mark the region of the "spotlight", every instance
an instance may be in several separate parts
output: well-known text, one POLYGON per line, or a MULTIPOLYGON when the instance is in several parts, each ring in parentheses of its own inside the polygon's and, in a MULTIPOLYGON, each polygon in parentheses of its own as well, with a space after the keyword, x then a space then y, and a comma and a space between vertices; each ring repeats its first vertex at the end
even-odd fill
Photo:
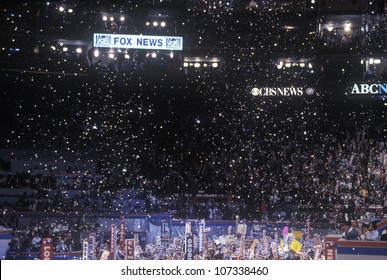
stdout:
POLYGON ((76 53, 81 54, 82 53, 82 49, 81 48, 77 48, 76 51, 76 53))
POLYGON ((151 58, 156 58, 157 56, 158 55, 154 52, 154 54, 153 52, 151 56, 153 57, 151 58))
POLYGON ((125 21, 125 17, 123 16, 121 16, 120 19, 121 22, 125 21))
POLYGON ((220 65, 216 62, 215 62, 211 64, 213 65, 211 66, 214 68, 216 68, 220 65))
POLYGON ((153 24, 154 27, 157 27, 158 26, 158 22, 156 21, 154 21, 153 24))
POLYGON ((166 23, 165 22, 161 22, 160 26, 161 24, 161 27, 165 27, 166 25, 166 23))
POLYGON ((189 65, 189 63, 188 62, 184 62, 183 65, 184 67, 188 67, 189 65))
POLYGON ((200 66, 200 63, 194 63, 194 67, 197 68, 201 67, 200 66))
POLYGON ((63 47, 63 52, 67 52, 68 51, 68 47, 63 47))
POLYGON ((94 52, 94 57, 99 57, 99 53, 100 54, 98 49, 97 48, 94 52))
POLYGON ((114 21, 114 17, 110 17, 110 21, 114 21))
POLYGON ((110 53, 109 56, 109 58, 113 59, 114 58, 114 54, 112 53, 110 53))
POLYGON ((380 64, 381 62, 381 60, 379 59, 374 59, 374 64, 380 64))
POLYGON ((107 19, 107 16, 104 16, 102 17, 103 21, 107 21, 108 17, 107 19))
POLYGON ((330 24, 327 28, 327 29, 329 32, 333 31, 333 26, 331 25, 330 24))
POLYGON ((62 6, 60 6, 59 9, 60 12, 64 12, 64 7, 62 6))
POLYGON ((68 8, 68 13, 73 13, 73 9, 71 7, 69 10, 68 8))
POLYGON ((146 26, 149 26, 150 24, 150 22, 146 22, 146 26))
POLYGON ((129 54, 125 54, 125 59, 129 59, 130 58, 129 54))

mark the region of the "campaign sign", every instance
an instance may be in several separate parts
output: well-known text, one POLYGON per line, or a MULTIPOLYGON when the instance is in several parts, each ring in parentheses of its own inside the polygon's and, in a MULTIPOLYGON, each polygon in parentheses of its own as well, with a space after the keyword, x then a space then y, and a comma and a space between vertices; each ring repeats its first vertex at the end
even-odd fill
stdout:
POLYGON ((166 50, 183 50, 183 37, 159 36, 138 35, 116 34, 107 34, 95 33, 93 37, 93 46, 96 47, 116 48, 139 49, 166 50))
POLYGON ((134 260, 135 254, 135 240, 133 239, 127 239, 125 240, 126 244, 126 259, 129 260, 134 260))
POLYGON ((193 236, 192 234, 188 234, 186 238, 186 260, 193 260, 194 258, 194 241, 193 236))
POLYGON ((53 244, 42 244, 42 260, 52 260, 53 254, 53 244))
POLYGON ((89 248, 88 239, 84 239, 86 240, 83 240, 82 247, 82 260, 89 260, 89 248))
POLYGON ((203 220, 199 222, 198 229, 198 248, 199 254, 202 254, 204 251, 204 237, 205 221, 203 220))

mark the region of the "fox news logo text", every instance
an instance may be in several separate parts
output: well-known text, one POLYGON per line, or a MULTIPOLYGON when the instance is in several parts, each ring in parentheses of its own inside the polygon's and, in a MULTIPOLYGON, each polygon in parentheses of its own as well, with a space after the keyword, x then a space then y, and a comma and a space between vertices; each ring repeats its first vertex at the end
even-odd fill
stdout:
POLYGON ((111 43, 111 36, 109 35, 105 35, 99 34, 101 35, 95 34, 95 40, 96 44, 98 44, 100 46, 104 46, 109 47, 111 43))
POLYGON ((94 39, 93 46, 96 47, 119 48, 136 49, 143 49, 166 50, 183 50, 183 38, 181 37, 150 36, 146 36, 117 34, 94 34, 94 39))

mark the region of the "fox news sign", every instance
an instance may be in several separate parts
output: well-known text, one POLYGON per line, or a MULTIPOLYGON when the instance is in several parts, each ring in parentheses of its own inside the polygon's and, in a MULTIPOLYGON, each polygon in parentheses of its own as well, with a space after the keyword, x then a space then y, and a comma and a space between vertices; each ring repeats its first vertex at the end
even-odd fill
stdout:
POLYGON ((119 48, 136 49, 142 49, 165 50, 183 50, 183 37, 157 36, 135 35, 113 34, 104 34, 98 33, 94 34, 93 43, 93 47, 119 48))

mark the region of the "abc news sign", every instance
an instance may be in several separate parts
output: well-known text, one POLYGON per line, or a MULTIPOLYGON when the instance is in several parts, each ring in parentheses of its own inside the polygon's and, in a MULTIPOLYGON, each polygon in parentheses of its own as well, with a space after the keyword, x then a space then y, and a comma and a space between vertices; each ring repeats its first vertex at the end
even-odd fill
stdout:
POLYGON ((93 41, 93 46, 96 47, 117 48, 138 49, 143 49, 166 50, 183 50, 183 37, 156 36, 136 35, 112 34, 94 34, 93 41))
POLYGON ((356 83, 351 87, 350 91, 349 91, 351 95, 382 95, 387 96, 387 82, 382 82, 384 83, 356 83))

